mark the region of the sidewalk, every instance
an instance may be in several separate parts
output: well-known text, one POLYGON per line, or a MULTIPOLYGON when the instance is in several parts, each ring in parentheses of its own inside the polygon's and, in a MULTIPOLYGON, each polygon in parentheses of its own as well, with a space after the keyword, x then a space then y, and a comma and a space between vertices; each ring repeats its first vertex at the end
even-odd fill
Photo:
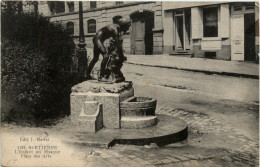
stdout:
POLYGON ((125 55, 127 56, 127 60, 125 63, 140 65, 151 66, 156 67, 169 68, 183 70, 198 72, 201 72, 209 74, 215 74, 232 76, 241 77, 245 77, 250 78, 259 79, 259 64, 248 62, 229 61, 212 59, 198 58, 179 57, 175 56, 165 55, 125 55))

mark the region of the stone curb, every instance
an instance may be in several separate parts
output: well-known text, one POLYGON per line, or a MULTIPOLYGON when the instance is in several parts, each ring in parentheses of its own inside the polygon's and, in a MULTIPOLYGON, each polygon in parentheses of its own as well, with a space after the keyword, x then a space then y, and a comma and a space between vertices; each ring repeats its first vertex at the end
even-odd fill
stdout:
POLYGON ((204 73, 210 75, 208 74, 213 74, 229 76, 238 77, 248 78, 255 79, 259 79, 259 76, 257 75, 245 74, 229 72, 219 71, 211 71, 207 70, 195 69, 182 68, 174 66, 167 66, 157 65, 145 64, 133 62, 126 61, 125 63, 124 61, 124 63, 136 65, 148 66, 149 67, 155 67, 171 69, 181 70, 188 71, 204 73))

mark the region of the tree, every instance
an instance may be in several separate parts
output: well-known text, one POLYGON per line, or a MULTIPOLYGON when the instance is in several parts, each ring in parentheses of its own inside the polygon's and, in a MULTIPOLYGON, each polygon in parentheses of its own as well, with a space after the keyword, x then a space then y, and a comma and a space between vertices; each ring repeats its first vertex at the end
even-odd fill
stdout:
MULTIPOLYGON (((12 103, 26 106, 26 110, 29 110, 37 122, 40 123, 43 119, 52 118, 69 113, 69 99, 70 89, 73 84, 73 76, 69 75, 68 71, 70 71, 72 54, 74 54, 75 46, 70 34, 70 30, 64 24, 51 22, 49 19, 38 13, 32 12, 20 12, 20 5, 22 4, 12 1, 5 1, 2 6, 1 14, 2 28, 1 26, 2 36, 1 54, 2 64, 2 98, 12 102, 12 103)), ((12 108, 12 112, 8 117, 12 117, 15 113, 19 112, 18 116, 11 120, 15 120, 20 117, 23 113, 28 115, 28 112, 24 111, 16 111, 12 108)))

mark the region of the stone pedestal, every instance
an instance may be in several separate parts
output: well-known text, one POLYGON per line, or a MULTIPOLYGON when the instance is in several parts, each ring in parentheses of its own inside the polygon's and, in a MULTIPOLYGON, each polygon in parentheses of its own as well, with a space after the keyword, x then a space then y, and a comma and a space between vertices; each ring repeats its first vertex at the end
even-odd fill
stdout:
POLYGON ((103 127, 103 115, 102 104, 98 104, 100 103, 97 101, 85 101, 82 105, 80 113, 78 117, 78 119, 73 119, 75 125, 76 123, 76 131, 81 132, 88 132, 95 133, 103 127))
MULTIPOLYGON (((70 99, 71 99, 71 117, 72 121, 76 123, 81 122, 81 123, 89 121, 92 119, 88 116, 89 117, 83 116, 88 114, 92 115, 97 113, 93 111, 93 107, 90 106, 96 104, 101 104, 102 111, 101 115, 103 115, 103 123, 104 127, 113 129, 120 128, 120 102, 134 95, 134 90, 132 87, 132 82, 125 82, 109 84, 96 81, 90 81, 86 81, 72 87, 72 91, 70 99), (82 108, 84 108, 84 112, 82 112, 82 108)), ((80 132, 85 130, 79 129, 80 132)), ((95 122, 100 122, 99 120, 95 122)))
POLYGON ((98 147, 104 147, 108 148, 116 144, 148 145, 155 142, 159 146, 163 146, 172 143, 178 142, 187 139, 188 133, 187 123, 181 120, 170 116, 162 115, 156 115, 155 113, 157 100, 155 98, 147 97, 134 97, 134 90, 132 87, 132 82, 125 82, 109 84, 107 83, 95 81, 86 81, 72 87, 71 100, 71 119, 75 126, 75 139, 71 140, 74 145, 75 143, 98 147), (81 132, 80 134, 76 132, 81 132))

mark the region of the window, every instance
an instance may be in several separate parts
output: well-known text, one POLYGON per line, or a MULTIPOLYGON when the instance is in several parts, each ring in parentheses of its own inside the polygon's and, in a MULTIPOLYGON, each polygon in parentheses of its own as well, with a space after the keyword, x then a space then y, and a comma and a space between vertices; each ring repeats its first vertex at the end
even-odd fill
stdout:
POLYGON ((234 6, 234 11, 242 11, 242 6, 234 6))
POLYGON ((70 21, 69 23, 68 21, 66 25, 68 29, 70 34, 73 35, 74 33, 74 23, 70 21))
POLYGON ((90 19, 90 21, 89 19, 87 23, 88 27, 88 33, 95 33, 96 31, 96 20, 92 19, 90 19))
POLYGON ((96 1, 90 1, 90 9, 93 9, 97 7, 96 1))
POLYGON ((67 2, 68 7, 69 11, 70 12, 74 12, 74 2, 67 2))
POLYGON ((205 52, 204 55, 206 58, 211 58, 212 59, 216 58, 216 52, 205 52))
POLYGON ((123 1, 116 1, 116 5, 124 4, 123 3, 123 1))
POLYGON ((217 7, 214 7, 210 8, 204 8, 203 11, 203 36, 206 37, 218 37, 218 9, 217 7))
POLYGON ((183 14, 183 10, 177 10, 175 13, 175 15, 182 15, 183 14))
POLYGON ((56 13, 55 10, 55 2, 49 2, 48 5, 52 16, 53 15, 56 13))
POLYGON ((118 24, 118 21, 123 17, 121 16, 116 16, 114 17, 113 18, 113 24, 118 24))
POLYGON ((65 12, 65 6, 64 2, 58 1, 56 2, 54 3, 56 3, 55 6, 56 13, 61 13, 65 12))
POLYGON ((56 14, 65 12, 65 3, 62 1, 51 1, 53 2, 48 2, 49 7, 51 14, 51 15, 55 15, 56 14))
POLYGON ((246 6, 246 10, 252 10, 256 8, 253 6, 246 6))

